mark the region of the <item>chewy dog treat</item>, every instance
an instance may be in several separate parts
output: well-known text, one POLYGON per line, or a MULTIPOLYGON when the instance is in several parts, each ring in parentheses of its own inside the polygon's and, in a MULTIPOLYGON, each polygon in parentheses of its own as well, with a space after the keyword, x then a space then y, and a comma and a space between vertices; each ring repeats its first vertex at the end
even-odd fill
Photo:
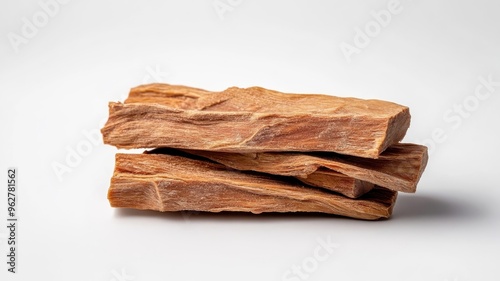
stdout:
POLYGON ((350 198, 358 198, 371 190, 376 186, 372 183, 371 183, 349 177, 335 171, 326 169, 318 169, 318 170, 304 177, 295 177, 299 180, 303 182, 312 186, 328 189, 342 194, 350 198))
POLYGON ((378 187, 357 199, 352 199, 326 191, 305 186, 290 178, 247 172, 236 171, 217 163, 175 155, 165 154, 120 154, 116 154, 116 164, 114 173, 108 193, 108 198, 111 206, 116 207, 164 211, 181 211, 185 210, 214 212, 227 211, 250 212, 257 214, 264 212, 318 212, 345 216, 360 219, 373 220, 390 217, 397 196, 397 192, 378 187))
POLYGON ((289 153, 285 152, 253 153, 231 153, 204 151, 184 150, 190 153, 204 157, 238 170, 249 170, 284 176, 294 176, 311 185, 320 186, 328 182, 329 175, 325 171, 335 171, 356 179, 375 184, 392 190, 412 193, 416 191, 417 184, 426 166, 428 158, 427 147, 421 145, 400 143, 390 147, 376 159, 371 159, 328 153, 289 153))
POLYGON ((335 97, 324 95, 300 94, 287 94, 258 87, 240 88, 233 87, 221 92, 208 92, 200 89, 164 84, 150 84, 133 88, 125 104, 112 102, 109 105, 109 118, 102 131, 104 142, 120 148, 151 148, 164 147, 241 153, 275 151, 324 151, 375 159, 388 147, 400 141, 404 136, 410 124, 410 116, 408 107, 385 101, 335 97))
MULTIPOLYGON (((332 170, 322 169, 308 175, 297 177, 297 179, 312 186, 323 188, 342 194, 350 198, 356 198, 361 196, 373 188, 374 184, 352 178, 332 170)), ((168 148, 159 148, 144 152, 150 154, 171 154, 189 157, 198 157, 198 159, 205 160, 209 159, 217 162, 217 157, 210 159, 210 157, 202 157, 207 152, 201 151, 191 151, 189 150, 185 151, 168 148)), ((231 164, 226 160, 219 162, 230 168, 231 164)), ((226 154, 233 155, 232 153, 219 153, 215 152, 215 155, 222 155, 226 154)), ((208 151, 208 155, 212 154, 208 151)), ((269 174, 273 174, 272 172, 268 172, 269 174)), ((239 159, 233 159, 237 161, 239 159)), ((279 175, 279 174, 273 173, 279 175)))

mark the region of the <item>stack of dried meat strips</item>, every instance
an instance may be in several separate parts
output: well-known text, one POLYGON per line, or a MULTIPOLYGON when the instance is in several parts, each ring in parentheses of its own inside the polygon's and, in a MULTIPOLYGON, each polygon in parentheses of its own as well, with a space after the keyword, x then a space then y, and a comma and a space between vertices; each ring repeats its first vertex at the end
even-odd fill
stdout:
POLYGON ((142 154, 116 153, 116 163, 108 193, 109 203, 114 207, 162 211, 200 211, 213 212, 230 211, 258 213, 269 212, 317 212, 368 220, 384 219, 391 216, 398 192, 414 193, 418 182, 427 164, 428 154, 425 146, 400 142, 405 135, 410 124, 409 107, 381 100, 368 100, 313 94, 287 94, 259 87, 243 88, 232 87, 222 92, 213 92, 191 87, 165 84, 148 84, 133 88, 124 103, 109 102, 109 118, 102 131, 104 142, 120 149, 148 149, 142 154))

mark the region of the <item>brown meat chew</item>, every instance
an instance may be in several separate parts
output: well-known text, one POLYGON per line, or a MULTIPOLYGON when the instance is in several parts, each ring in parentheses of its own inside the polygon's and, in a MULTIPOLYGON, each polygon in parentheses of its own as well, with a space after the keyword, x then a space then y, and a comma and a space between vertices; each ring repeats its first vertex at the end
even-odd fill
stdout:
POLYGON ((392 190, 412 193, 416 191, 417 184, 426 166, 428 158, 427 147, 415 144, 401 143, 390 147, 380 155, 378 159, 371 159, 328 153, 253 153, 230 153, 203 151, 184 150, 189 153, 204 157, 232 168, 240 170, 249 170, 284 176, 294 176, 311 185, 320 186, 329 180, 326 171, 335 171, 349 177, 378 185, 392 190))
POLYGON ((342 194, 350 198, 357 198, 363 195, 373 189, 376 186, 372 183, 352 178, 331 170, 325 169, 318 169, 318 170, 310 174, 305 177, 295 177, 299 180, 309 185, 334 191, 342 194))
POLYGON ((397 197, 397 192, 378 187, 358 199, 352 199, 336 194, 300 184, 292 178, 273 176, 263 174, 235 171, 217 163, 168 154, 117 154, 115 170, 108 193, 108 198, 112 207, 117 207, 163 211, 181 211, 186 210, 215 212, 228 211, 251 212, 256 214, 266 212, 318 212, 345 216, 360 219, 373 220, 390 217, 397 197))
POLYGON ((125 104, 112 102, 109 105, 109 118, 102 131, 104 142, 120 148, 149 148, 164 147, 229 152, 300 151, 325 151, 370 158, 377 158, 387 147, 400 141, 404 136, 410 124, 410 116, 408 107, 385 101, 335 97, 326 95, 300 94, 287 94, 258 87, 244 88, 233 87, 221 92, 208 92, 200 89, 164 84, 150 84, 133 88, 125 104))
MULTIPOLYGON (((371 190, 374 186, 374 184, 352 178, 340 173, 326 169, 321 169, 311 174, 301 177, 296 177, 301 181, 312 186, 323 188, 339 193, 350 198, 357 198, 371 190)), ((174 154, 189 157, 201 156, 202 158, 197 159, 209 159, 212 152, 196 151, 182 151, 170 148, 159 148, 148 151, 144 153, 153 154, 174 154), (204 153, 208 155, 208 157, 203 157, 204 153)), ((222 160, 221 164, 230 164, 232 163, 222 160)), ((224 155, 227 153, 219 153, 215 152, 215 155, 224 155)), ((229 161, 233 154, 228 152, 229 156, 229 161)), ((218 162, 216 157, 210 160, 218 162)), ((273 174, 272 170, 267 173, 273 174)))

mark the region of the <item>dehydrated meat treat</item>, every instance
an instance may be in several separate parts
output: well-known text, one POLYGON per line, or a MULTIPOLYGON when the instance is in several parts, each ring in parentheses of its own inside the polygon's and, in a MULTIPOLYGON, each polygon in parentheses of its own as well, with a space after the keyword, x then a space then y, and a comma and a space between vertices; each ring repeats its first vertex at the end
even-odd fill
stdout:
POLYGON ((319 186, 329 177, 324 172, 328 170, 338 172, 353 178, 375 184, 392 190, 412 193, 416 191, 417 184, 426 166, 428 159, 427 147, 421 145, 405 143, 400 143, 390 147, 376 159, 371 159, 328 153, 302 153, 280 152, 256 153, 230 153, 206 151, 184 150, 189 153, 204 157, 238 170, 249 170, 278 175, 293 176, 300 178, 305 178, 308 183, 319 186), (314 175, 321 171, 322 176, 314 175), (315 183, 318 178, 320 182, 315 183))
POLYGON ((208 92, 200 89, 164 84, 150 84, 133 88, 125 104, 112 102, 109 105, 109 118, 102 131, 104 142, 120 148, 146 148, 169 147, 201 150, 231 152, 298 151, 325 151, 370 158, 377 158, 387 147, 400 141, 404 136, 410 124, 410 116, 408 107, 385 101, 335 97, 326 95, 300 94, 287 94, 258 87, 240 88, 233 87, 221 92, 208 92))
MULTIPOLYGON (((327 169, 320 169, 310 174, 297 176, 297 179, 309 185, 326 189, 337 192, 351 198, 356 198, 361 196, 373 188, 374 184, 364 181, 352 178, 340 173, 327 169)), ((283 175, 287 175, 287 173, 275 173, 271 170, 265 170, 273 167, 272 163, 268 162, 264 165, 259 166, 258 163, 248 162, 244 163, 246 158, 240 158, 238 154, 200 151, 195 151, 189 150, 185 151, 169 148, 159 148, 144 152, 151 154, 159 154, 164 153, 192 157, 199 156, 199 159, 209 159, 214 161, 221 160, 220 163, 230 167, 238 169, 238 167, 253 167, 253 169, 242 169, 245 170, 251 170, 265 172, 270 174, 283 175), (236 163, 233 161, 239 161, 241 159, 242 163, 236 163), (251 165, 255 163, 255 167, 251 165)), ((277 166, 284 163, 276 163, 277 166)))
POLYGON ((181 211, 185 210, 214 212, 227 211, 236 211, 257 213, 268 212, 319 212, 369 220, 373 220, 390 217, 397 196, 397 192, 377 187, 360 198, 353 199, 297 183, 293 178, 280 177, 256 173, 242 172, 229 169, 220 164, 181 156, 166 154, 120 154, 116 154, 116 163, 115 170, 108 193, 108 198, 112 207, 119 207, 163 211, 181 211))

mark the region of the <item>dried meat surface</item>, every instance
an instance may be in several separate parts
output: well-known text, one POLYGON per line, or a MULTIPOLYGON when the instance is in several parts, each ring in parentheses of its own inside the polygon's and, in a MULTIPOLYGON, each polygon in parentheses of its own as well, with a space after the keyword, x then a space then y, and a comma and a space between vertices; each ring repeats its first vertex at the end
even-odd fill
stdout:
POLYGON ((232 211, 257 213, 270 212, 318 212, 350 217, 359 219, 374 220, 390 217, 397 197, 397 192, 377 187, 360 198, 354 199, 300 184, 292 178, 279 177, 270 175, 232 170, 221 164, 178 155, 166 154, 124 154, 118 153, 116 157, 116 164, 114 173, 108 193, 108 198, 111 206, 116 207, 163 211, 182 211, 186 210, 211 212, 232 211))
POLYGON ((105 143, 121 148, 148 148, 167 147, 213 151, 230 152, 305 151, 324 151, 369 158, 377 158, 388 147, 400 141, 404 136, 410 124, 410 116, 408 107, 381 100, 367 100, 312 94, 287 94, 258 87, 244 88, 233 87, 221 92, 210 92, 189 87, 164 84, 147 84, 132 89, 128 99, 123 103, 110 102, 109 107, 109 119, 101 131, 105 143))

